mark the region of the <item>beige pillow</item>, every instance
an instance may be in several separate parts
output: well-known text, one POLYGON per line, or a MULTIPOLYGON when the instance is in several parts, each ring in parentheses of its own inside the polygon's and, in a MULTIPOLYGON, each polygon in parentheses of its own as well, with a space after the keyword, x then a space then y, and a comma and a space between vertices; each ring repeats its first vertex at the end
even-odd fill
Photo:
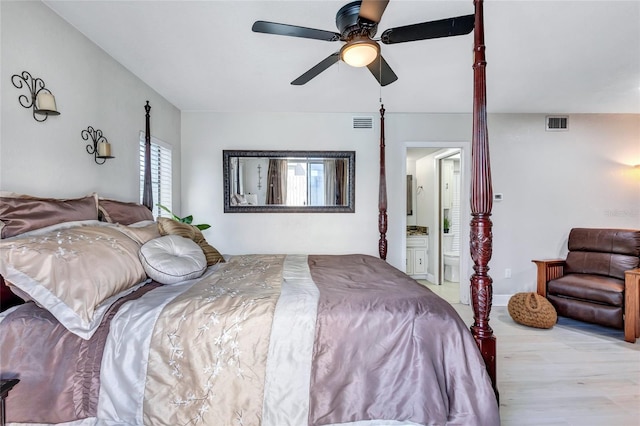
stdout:
POLYGON ((207 242, 202 233, 197 227, 168 218, 158 217, 158 228, 161 235, 178 235, 192 240, 198 244, 202 249, 205 255, 207 262, 207 266, 211 266, 216 264, 225 262, 223 256, 212 246, 207 242))
POLYGON ((161 235, 178 235, 187 238, 194 240, 195 236, 195 232, 197 228, 191 225, 185 223, 179 222, 175 220, 163 217, 159 217, 157 220, 158 226, 159 231, 161 235))
POLYGON ((117 226, 119 230, 137 242, 142 245, 149 241, 161 236, 156 222, 149 223, 144 223, 140 226, 136 225, 131 225, 127 226, 118 224, 117 226))
POLYGON ((67 229, 61 225, 60 229, 27 237, 15 237, 0 241, 0 274, 8 281, 54 315, 68 330, 86 340, 92 336, 109 306, 120 297, 136 288, 146 280, 146 274, 138 258, 140 244, 119 231, 116 226, 81 226, 67 229))

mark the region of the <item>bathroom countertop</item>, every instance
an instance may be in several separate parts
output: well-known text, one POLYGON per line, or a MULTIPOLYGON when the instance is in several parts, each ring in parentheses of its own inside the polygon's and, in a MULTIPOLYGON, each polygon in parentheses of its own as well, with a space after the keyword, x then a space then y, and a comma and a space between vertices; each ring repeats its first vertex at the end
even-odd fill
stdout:
POLYGON ((419 226, 409 225, 411 226, 407 226, 406 233, 407 236, 428 236, 429 232, 428 231, 428 227, 424 226, 419 226))

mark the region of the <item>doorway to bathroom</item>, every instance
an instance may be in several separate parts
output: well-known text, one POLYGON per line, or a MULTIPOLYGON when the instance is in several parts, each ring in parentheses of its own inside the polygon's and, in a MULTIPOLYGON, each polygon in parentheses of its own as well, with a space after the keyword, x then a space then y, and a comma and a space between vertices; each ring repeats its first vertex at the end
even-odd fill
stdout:
POLYGON ((435 156, 439 166, 439 205, 438 214, 442 229, 439 235, 441 248, 438 259, 440 271, 438 275, 439 279, 437 283, 449 285, 460 282, 460 185, 460 150, 453 150, 435 156))
POLYGON ((407 190, 407 202, 414 207, 411 213, 407 212, 406 221, 408 231, 414 227, 428 227, 427 270, 425 283, 433 286, 434 291, 445 294, 447 300, 455 299, 455 302, 469 303, 470 269, 471 262, 469 250, 464 250, 469 244, 470 205, 463 200, 469 200, 470 180, 470 144, 466 142, 406 142, 406 175, 412 175, 411 188, 407 190))

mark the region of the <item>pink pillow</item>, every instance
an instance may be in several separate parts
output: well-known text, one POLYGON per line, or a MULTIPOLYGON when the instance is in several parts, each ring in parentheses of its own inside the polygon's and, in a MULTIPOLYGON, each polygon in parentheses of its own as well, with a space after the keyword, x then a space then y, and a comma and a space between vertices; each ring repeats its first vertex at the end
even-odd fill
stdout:
POLYGON ((102 216, 102 220, 111 223, 119 223, 123 225, 127 225, 146 220, 153 220, 153 214, 147 207, 141 204, 133 202, 125 202, 100 198, 98 202, 99 204, 99 211, 102 216))
POLYGON ((0 199, 0 237, 7 238, 29 231, 65 222, 88 220, 98 220, 98 199, 96 193, 84 197, 73 199, 42 198, 18 194, 1 194, 0 199))

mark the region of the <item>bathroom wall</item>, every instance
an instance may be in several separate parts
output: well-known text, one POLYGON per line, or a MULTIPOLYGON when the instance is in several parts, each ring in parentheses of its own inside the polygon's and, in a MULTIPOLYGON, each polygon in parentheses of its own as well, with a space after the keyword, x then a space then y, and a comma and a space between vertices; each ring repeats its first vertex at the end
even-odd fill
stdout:
POLYGON ((416 187, 422 187, 416 197, 416 204, 418 212, 417 220, 420 225, 429 227, 428 258, 427 278, 432 282, 435 281, 434 277, 437 259, 437 250, 436 237, 438 233, 438 229, 433 201, 437 194, 433 182, 433 178, 435 170, 433 155, 427 155, 415 161, 416 167, 416 187))

